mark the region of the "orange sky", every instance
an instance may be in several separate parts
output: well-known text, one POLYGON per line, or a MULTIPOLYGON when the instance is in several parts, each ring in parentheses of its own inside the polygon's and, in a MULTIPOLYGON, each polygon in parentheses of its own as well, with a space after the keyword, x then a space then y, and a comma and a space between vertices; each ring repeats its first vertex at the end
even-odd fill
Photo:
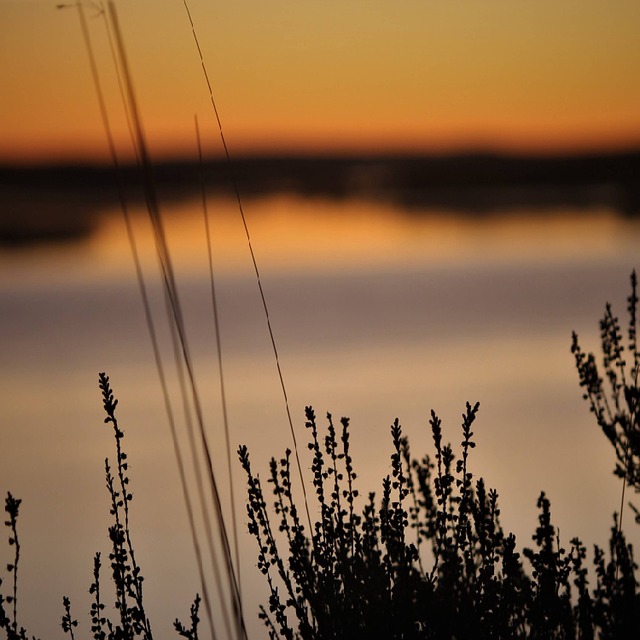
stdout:
MULTIPOLYGON (((637 35, 640 24, 640 3, 636 0, 436 0, 233 0, 190 0, 190 6, 232 153, 259 151, 435 150, 478 147, 537 151, 627 147, 640 144, 640 46, 637 35)), ((0 161, 105 157, 107 152, 76 9, 55 10, 55 0, 0 0, 0 161)), ((153 154, 190 152, 195 148, 193 118, 198 113, 208 150, 220 152, 217 128, 182 0, 117 2, 145 128, 153 154)), ((87 6, 90 29, 120 149, 126 149, 127 135, 103 23, 98 11, 87 6)))

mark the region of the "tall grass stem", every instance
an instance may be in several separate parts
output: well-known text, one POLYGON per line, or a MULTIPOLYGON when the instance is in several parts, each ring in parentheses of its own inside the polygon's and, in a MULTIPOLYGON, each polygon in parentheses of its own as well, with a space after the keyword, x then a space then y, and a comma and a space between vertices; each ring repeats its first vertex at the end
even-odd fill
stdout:
MULTIPOLYGON (((160 213, 151 170, 151 164, 142 127, 141 118, 137 104, 123 38, 114 1, 109 0, 108 4, 111 23, 114 31, 116 45, 123 72, 124 83, 131 112, 136 141, 143 170, 146 202, 156 241, 156 246, 160 260, 165 288, 170 304, 170 322, 177 332, 191 392, 191 399, 196 415, 202 449, 205 457, 208 479, 214 508, 215 518, 219 526, 220 539, 231 599, 237 631, 240 636, 247 637, 240 604, 240 595, 232 560, 228 535, 221 503, 217 480, 215 476, 210 448, 205 432, 202 408, 195 382, 195 377, 189 353, 180 302, 169 250, 160 213)), ((215 563, 215 555, 211 559, 215 563)))
POLYGON ((202 204, 202 209, 204 221, 208 260, 210 289, 217 360, 222 414, 229 479, 229 493, 231 509, 232 529, 238 585, 240 593, 242 593, 238 535, 238 522, 235 505, 234 486, 232 467, 230 433, 223 361, 217 297, 215 283, 211 227, 209 219, 209 213, 204 175, 202 143, 197 114, 194 119, 200 173, 202 204))
MULTIPOLYGON (((269 311, 253 246, 238 186, 234 176, 231 171, 231 179, 237 204, 241 217, 256 278, 263 309, 266 318, 267 326, 275 359, 279 381, 283 396, 288 423, 292 439, 298 472, 303 494, 304 504, 310 531, 312 527, 305 484, 299 454, 297 441, 289 404, 288 396, 281 367, 279 355, 270 319, 269 311)), ((209 94, 210 100, 216 120, 221 141, 228 166, 231 168, 231 157, 226 140, 206 65, 195 27, 187 1, 183 0, 184 5, 189 21, 209 94)))

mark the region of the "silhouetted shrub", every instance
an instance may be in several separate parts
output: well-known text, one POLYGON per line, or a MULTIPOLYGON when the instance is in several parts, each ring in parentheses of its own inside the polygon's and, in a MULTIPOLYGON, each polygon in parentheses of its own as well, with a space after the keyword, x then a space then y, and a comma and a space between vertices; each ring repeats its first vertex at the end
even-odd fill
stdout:
POLYGON ((596 586, 589 590, 585 547, 575 538, 567 551, 561 544, 556 528, 552 525, 550 503, 543 492, 538 501, 539 525, 533 536, 534 547, 517 553, 515 535, 502 531, 497 493, 468 470, 469 451, 475 446, 472 429, 480 405, 467 405, 462 420, 461 456, 456 460, 452 447, 442 443, 441 421, 433 411, 430 422, 435 454, 414 460, 397 419, 391 427, 391 474, 383 479, 380 504, 372 493, 362 508, 357 508, 356 476, 349 450, 349 419, 342 418, 339 438, 330 413, 325 436, 320 435, 313 409, 306 408, 309 448, 313 453, 312 472, 318 518, 309 535, 292 494, 290 451, 280 460, 271 459, 268 481, 274 498, 269 508, 259 476, 252 471, 247 447, 240 447, 239 456, 248 478, 248 527, 258 544, 258 568, 266 578, 270 591, 269 603, 259 611, 272 638, 577 638, 621 638, 640 631, 640 603, 631 548, 617 526, 613 527, 609 556, 595 547, 596 586))
MULTIPOLYGON (((577 334, 572 333, 572 347, 581 386, 584 390, 584 399, 588 401, 599 425, 615 450, 617 461, 615 473, 634 488, 636 492, 640 492, 640 389, 638 385, 640 370, 640 353, 638 349, 638 309, 637 278, 634 270, 631 276, 631 292, 627 300, 628 304, 629 322, 626 340, 621 331, 619 320, 613 313, 611 304, 607 303, 604 316, 600 322, 603 378, 593 353, 586 354, 580 347, 577 334)), ((636 514, 636 519, 640 520, 640 513, 631 505, 636 514)))
MULTIPOLYGON (((95 554, 93 568, 93 580, 88 591, 94 598, 90 608, 91 634, 94 640, 132 640, 136 638, 152 640, 151 625, 145 610, 143 596, 143 576, 136 560, 129 527, 129 509, 133 496, 129 484, 127 455, 121 445, 125 434, 119 427, 115 412, 118 401, 114 397, 108 377, 103 372, 99 376, 99 383, 106 415, 104 422, 113 426, 116 445, 116 465, 113 471, 108 459, 104 459, 106 483, 110 498, 110 514, 113 518, 113 524, 107 529, 111 547, 108 558, 115 598, 114 604, 118 619, 112 620, 106 615, 100 573, 102 565, 100 552, 95 554)), ((20 548, 17 525, 20 502, 9 493, 5 501, 5 510, 10 518, 5 523, 10 531, 9 543, 15 549, 13 562, 6 567, 12 577, 12 594, 5 597, 0 592, 0 629, 5 631, 7 640, 26 640, 28 632, 17 623, 18 579, 18 564, 20 557, 20 548), (4 607, 5 603, 11 607, 8 613, 4 607)), ((197 640, 199 598, 197 595, 191 610, 191 626, 186 629, 177 619, 174 626, 179 635, 197 640)), ((70 599, 64 595, 63 600, 64 613, 61 624, 63 631, 74 640, 78 621, 72 617, 70 599)))

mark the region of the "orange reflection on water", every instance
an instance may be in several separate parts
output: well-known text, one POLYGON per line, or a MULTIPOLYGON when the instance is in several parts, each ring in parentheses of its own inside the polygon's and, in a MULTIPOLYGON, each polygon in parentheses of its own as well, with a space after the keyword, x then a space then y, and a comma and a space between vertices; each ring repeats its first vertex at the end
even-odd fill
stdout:
MULTIPOLYGON (((273 270, 334 271, 476 262, 504 262, 528 260, 565 261, 597 256, 631 247, 636 235, 635 227, 604 208, 582 211, 561 210, 542 214, 532 210, 499 215, 474 216, 441 211, 402 213, 395 204, 360 200, 307 199, 284 194, 268 198, 247 199, 244 204, 245 216, 258 265, 273 270)), ((208 270, 206 229, 201 201, 192 200, 165 207, 163 217, 167 237, 175 268, 188 273, 208 270)), ((224 198, 213 198, 208 202, 209 224, 215 268, 225 271, 243 271, 252 265, 246 235, 236 201, 224 198)), ((108 216, 91 245, 98 263, 108 270, 128 269, 131 263, 130 250, 121 214, 108 216)), ((135 210, 131 217, 138 249, 144 261, 154 261, 155 247, 151 228, 144 210, 135 210)))

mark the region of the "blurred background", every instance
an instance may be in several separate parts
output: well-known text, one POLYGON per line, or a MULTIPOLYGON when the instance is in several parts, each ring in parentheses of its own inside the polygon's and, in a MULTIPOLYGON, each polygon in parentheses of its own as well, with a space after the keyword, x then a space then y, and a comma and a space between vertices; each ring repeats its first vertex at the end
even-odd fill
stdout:
MULTIPOLYGON (((458 445, 464 401, 481 401, 471 470, 500 492, 503 524, 527 547, 536 525, 536 498, 545 489, 564 543, 577 534, 588 544, 606 544, 622 485, 612 475, 614 455, 582 401, 569 345, 576 329, 586 350, 597 350, 598 322, 609 300, 625 328, 629 275, 638 266, 640 194, 640 49, 637 42, 640 6, 633 0, 426 2, 376 0, 188 2, 233 162, 227 164, 187 12, 182 2, 116 3, 179 287, 200 391, 225 493, 228 489, 200 178, 203 173, 212 238, 232 445, 249 444, 255 468, 266 475, 268 458, 291 446, 281 391, 232 180, 238 185, 262 279, 299 441, 304 441, 304 405, 352 419, 352 447, 363 493, 377 489, 390 467, 389 425, 399 416, 417 457, 431 450, 428 416, 433 407, 444 420, 445 437, 458 445), (198 117, 205 160, 198 163, 194 116, 198 117)), ((0 388, 2 403, 0 489, 21 497, 20 622, 35 636, 61 638, 62 595, 71 595, 85 631, 93 552, 107 553, 108 497, 102 464, 113 448, 97 385, 98 371, 111 375, 130 459, 134 496, 132 527, 155 631, 168 635, 174 617, 184 618, 199 586, 171 441, 77 7, 38 0, 0 0, 0 388)), ((120 160, 121 175, 166 360, 171 363, 155 250, 116 75, 102 4, 82 4, 120 160)), ((242 580, 252 637, 265 637, 253 614, 264 592, 252 542, 244 532, 244 489, 239 467, 231 468, 241 532, 242 580)), ((627 536, 637 544, 638 532, 627 513, 627 536)), ((12 558, 7 544, 0 551, 3 567, 12 558)))

